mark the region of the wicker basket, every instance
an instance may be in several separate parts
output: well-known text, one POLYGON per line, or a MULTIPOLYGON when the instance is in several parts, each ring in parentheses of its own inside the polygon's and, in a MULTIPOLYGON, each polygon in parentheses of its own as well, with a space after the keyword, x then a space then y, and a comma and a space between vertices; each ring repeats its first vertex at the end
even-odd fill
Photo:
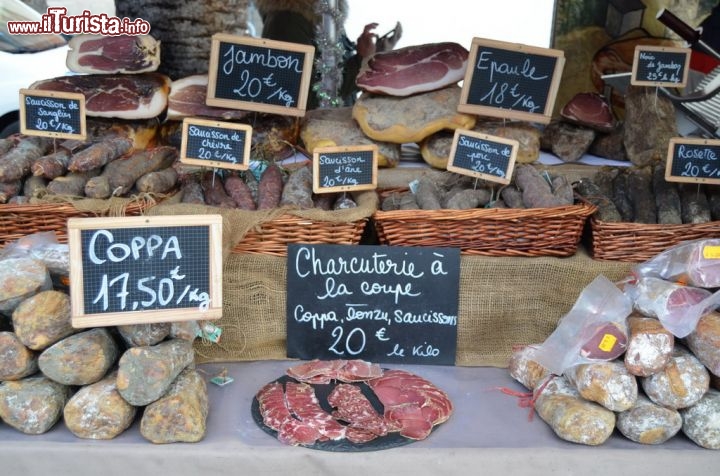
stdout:
POLYGON ((593 259, 632 262, 644 262, 665 250, 684 241, 705 238, 715 238, 720 237, 720 221, 716 221, 697 224, 680 224, 676 225, 658 224, 645 224, 625 222, 603 222, 592 216, 590 220, 590 242, 588 247, 593 259))
POLYGON ((256 253, 283 256, 287 256, 287 245, 293 243, 324 244, 358 244, 365 229, 368 218, 347 223, 313 220, 285 214, 263 223, 257 230, 250 231, 231 250, 235 253, 256 253))
POLYGON ((595 212, 596 206, 584 202, 579 204, 560 207, 525 209, 509 209, 495 208, 460 210, 413 210, 377 211, 373 216, 380 244, 412 246, 459 247, 462 254, 493 256, 570 256, 576 252, 586 219, 595 212))
MULTIPOLYGON (((24 236, 40 232, 54 231, 59 242, 67 243, 67 230, 66 226, 68 218, 83 217, 94 217, 100 214, 90 211, 81 211, 69 203, 44 203, 42 204, 25 204, 21 205, 7 204, 0 205, 0 246, 18 239, 24 236)), ((133 201, 123 208, 122 216, 128 216, 141 215, 156 203, 150 201, 133 201)))

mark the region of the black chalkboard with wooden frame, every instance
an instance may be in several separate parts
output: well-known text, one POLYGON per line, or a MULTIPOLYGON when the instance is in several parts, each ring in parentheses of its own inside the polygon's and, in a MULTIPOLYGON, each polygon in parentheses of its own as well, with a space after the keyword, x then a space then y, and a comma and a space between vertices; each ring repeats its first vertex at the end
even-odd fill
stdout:
POLYGON ((464 78, 458 111, 466 113, 495 117, 530 121, 546 124, 550 122, 565 61, 564 51, 479 38, 474 38, 471 45, 466 73, 464 78))
POLYGON ((22 89, 18 92, 20 96, 20 132, 26 135, 56 138, 85 140, 87 136, 85 109, 85 98, 83 94, 77 93, 22 89))
POLYGON ((287 357, 309 359, 357 358, 375 362, 414 364, 454 365, 456 359, 460 254, 459 248, 291 244, 288 248, 287 269, 287 357))
POLYGON ((453 172, 503 184, 510 183, 519 147, 519 141, 490 135, 474 131, 458 129, 455 132, 446 169, 453 172))
POLYGON ((313 191, 316 193, 343 192, 375 189, 377 185, 378 157, 378 147, 374 145, 367 145, 363 146, 350 146, 318 147, 313 150, 313 191))
POLYGON ((180 161, 190 165, 198 165, 208 167, 241 170, 249 169, 252 134, 252 126, 245 124, 216 121, 194 118, 184 118, 183 123, 181 141, 180 161))
POLYGON ((680 182, 714 184, 720 184, 720 140, 714 140, 698 138, 690 138, 678 137, 670 139, 665 172, 665 180, 671 182, 680 182))
POLYGON ((650 45, 639 45, 635 47, 631 77, 631 85, 650 86, 685 87, 688 79, 691 54, 690 48, 684 48, 650 45))
POLYGON ((206 100, 206 105, 294 116, 304 116, 310 87, 314 54, 314 46, 219 33, 212 36, 206 100))
POLYGON ((70 251, 71 319, 73 327, 86 327, 180 321, 218 318, 222 316, 222 217, 218 215, 177 215, 168 216, 73 218, 68 220, 68 240, 70 251))

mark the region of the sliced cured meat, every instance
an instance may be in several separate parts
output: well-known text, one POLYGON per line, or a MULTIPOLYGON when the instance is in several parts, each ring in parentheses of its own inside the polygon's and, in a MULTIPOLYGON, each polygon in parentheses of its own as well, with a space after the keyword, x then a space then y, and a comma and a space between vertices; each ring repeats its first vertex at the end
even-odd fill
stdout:
POLYGON ((582 126, 586 126, 604 132, 611 132, 616 126, 616 122, 609 105, 608 101, 602 96, 596 93, 578 93, 564 106, 560 112, 561 117, 568 121, 582 126))
POLYGON ((398 424, 399 428, 399 433, 404 437, 417 440, 421 440, 427 438, 430 434, 434 425, 423 412, 419 405, 412 403, 398 405, 385 410, 385 418, 398 424))
POLYGON ((386 370, 381 378, 371 379, 367 383, 373 390, 384 407, 384 415, 389 431, 399 431, 402 436, 414 439, 425 439, 434 426, 444 422, 449 418, 453 411, 453 406, 447 394, 425 379, 409 372, 401 370, 386 370))
MULTIPOLYGON (((336 418, 349 424, 349 428, 371 433, 376 436, 384 436, 388 432, 385 420, 375 409, 372 404, 362 392, 359 386, 344 383, 337 385, 329 395, 328 402, 336 409, 333 414, 336 418)), ((357 437, 362 438, 362 435, 356 435, 357 437)))
POLYGON ((259 410, 265 425, 274 430, 279 431, 286 420, 293 418, 285 402, 285 397, 282 384, 277 382, 273 382, 266 385, 256 394, 256 398, 259 404, 259 410))
POLYGON ((361 382, 382 376, 383 372, 379 365, 357 359, 351 360, 340 359, 327 361, 316 359, 295 366, 290 368, 286 371, 287 375, 299 381, 314 384, 327 384, 334 380, 348 383, 355 382, 361 382))
POLYGON ((304 383, 299 383, 288 381, 285 388, 285 398, 288 408, 292 413, 297 418, 308 425, 317 429, 324 438, 332 440, 337 440, 345 437, 345 427, 339 423, 327 412, 321 407, 318 400, 314 389, 311 385, 304 383))
POLYGON ((256 398, 259 404, 259 410, 263 419, 263 423, 268 427, 278 432, 277 436, 280 441, 289 445, 312 445, 322 436, 317 427, 310 425, 295 418, 287 407, 283 385, 277 382, 273 382, 266 385, 256 394, 256 398))
POLYGON ((165 112, 170 88, 170 77, 157 73, 143 73, 130 75, 112 74, 98 74, 65 76, 37 81, 31 85, 30 89, 77 93, 85 95, 86 116, 107 117, 125 119, 143 119, 154 118, 165 112))
POLYGON ((106 74, 125 73, 139 73, 156 71, 160 64, 160 42, 149 35, 121 35, 115 36, 93 35, 77 35, 72 38, 68 44, 69 48, 66 59, 67 66, 71 71, 79 73, 102 73, 106 74))
POLYGON ((381 377, 383 373, 382 369, 379 365, 362 360, 355 359, 346 361, 344 365, 338 370, 336 379, 342 382, 350 383, 355 382, 361 382, 369 380, 369 379, 381 377))
POLYGON ((335 377, 338 370, 345 364, 345 360, 333 360, 327 361, 316 359, 289 368, 286 372, 289 376, 301 382, 317 384, 326 384, 331 382, 335 377))
POLYGON ((363 444, 368 443, 373 440, 379 436, 372 432, 361 429, 350 427, 348 427, 346 431, 346 436, 347 440, 353 443, 358 444, 363 444))
POLYGON ((168 101, 167 119, 173 119, 180 120, 185 117, 200 116, 229 120, 234 119, 241 119, 248 115, 246 111, 241 110, 216 107, 206 105, 208 79, 208 75, 194 75, 172 81, 168 101))
POLYGON ((395 96, 404 96, 439 89, 458 82, 464 78, 469 53, 466 49, 457 43, 449 42, 442 42, 411 46, 374 54, 361 68, 356 78, 356 85, 364 91, 395 96))
POLYGON ((322 436, 319 430, 305 422, 303 422, 294 418, 289 418, 282 423, 278 433, 278 440, 285 444, 296 446, 297 445, 301 445, 308 446, 313 444, 321 438, 322 436))

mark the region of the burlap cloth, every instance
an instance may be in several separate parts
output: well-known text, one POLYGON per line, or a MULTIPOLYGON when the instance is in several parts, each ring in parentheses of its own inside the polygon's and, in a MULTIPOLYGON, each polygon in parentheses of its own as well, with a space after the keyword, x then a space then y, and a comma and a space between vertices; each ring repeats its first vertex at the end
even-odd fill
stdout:
MULTIPOLYGON (((555 328, 559 319, 572 307, 582 289, 601 273, 613 281, 623 279, 631 268, 628 263, 594 261, 581 248, 576 255, 566 258, 542 257, 530 258, 462 256, 460 273, 458 335, 456 365, 506 367, 513 345, 542 342, 555 328)), ((197 340, 195 346, 197 362, 212 362, 286 359, 286 258, 255 254, 231 254, 225 261, 223 284, 224 301, 222 318, 213 322, 224 329, 219 343, 197 340)))

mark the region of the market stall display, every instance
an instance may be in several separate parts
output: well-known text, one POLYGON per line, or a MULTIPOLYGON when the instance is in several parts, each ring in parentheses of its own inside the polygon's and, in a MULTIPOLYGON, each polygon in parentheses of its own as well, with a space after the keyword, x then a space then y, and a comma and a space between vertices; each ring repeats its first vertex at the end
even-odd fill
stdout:
POLYGON ((276 437, 283 443, 294 446, 300 445, 315 449, 330 451, 374 451, 402 446, 429 437, 434 427, 446 421, 452 414, 453 406, 447 394, 422 377, 403 370, 382 369, 379 365, 359 360, 344 360, 326 361, 314 360, 287 368, 287 375, 265 385, 258 391, 252 405, 253 418, 264 431, 276 437))
MULTIPOLYGON (((161 45, 150 36, 115 38, 76 36, 67 60, 76 75, 37 81, 30 90, 79 92, 86 99, 89 137, 62 141, 19 135, 0 141, 0 224, 7 257, 0 254, 0 356, 0 420, 24 434, 43 434, 62 426, 81 439, 117 439, 133 426, 152 444, 205 441, 213 403, 207 381, 222 386, 234 383, 225 370, 210 379, 195 363, 293 358, 284 309, 293 280, 286 268, 296 246, 374 245, 459 248, 457 312, 453 312, 453 354, 441 363, 459 366, 499 366, 531 393, 520 395, 560 441, 589 446, 613 446, 615 429, 631 443, 672 446, 683 435, 700 448, 718 449, 720 317, 714 283, 687 281, 714 273, 718 244, 706 243, 689 253, 670 248, 685 240, 713 235, 719 214, 712 182, 673 184, 662 161, 663 147, 675 134, 672 104, 661 101, 653 112, 662 119, 644 135, 652 93, 635 87, 627 93, 625 122, 618 120, 601 94, 579 93, 551 118, 564 61, 564 52, 474 38, 471 53, 456 43, 425 44, 377 54, 362 66, 355 84, 363 91, 350 106, 305 110, 314 48, 223 34, 214 35, 209 73, 174 79, 157 72, 161 45), (232 292, 213 302, 218 322, 202 325, 195 321, 113 324, 80 330, 72 326, 68 289, 84 279, 52 264, 41 246, 14 243, 35 231, 52 230, 63 243, 70 218, 122 214, 166 218, 213 214, 222 216, 223 243, 212 251, 223 263, 222 287, 232 292), (565 162, 575 162, 605 139, 605 157, 628 160, 628 167, 597 168, 575 183, 558 171, 536 167, 540 149, 550 150, 565 162), (377 168, 401 169, 404 144, 419 146, 414 179, 401 187, 377 190, 377 168), (364 163, 351 171, 368 176, 359 191, 333 187, 353 160, 364 163), (644 261, 669 248, 671 266, 693 255, 678 271, 666 263, 629 268, 624 262, 644 261), (578 288, 590 281, 609 291, 588 301, 578 288), (328 149, 335 155, 336 169, 321 169, 317 162, 328 149), (587 225, 592 257, 578 246, 587 225), (609 246, 601 240, 605 226, 611 230, 609 246), (371 153, 373 160, 350 156, 359 151, 371 153), (577 289, 580 305, 567 311, 577 289), (317 185, 324 176, 328 191, 317 185), (484 344, 497 336, 495 348, 484 344)), ((367 452, 406 446, 428 448, 436 435, 462 420, 457 389, 441 389, 422 373, 355 359, 330 359, 299 362, 281 374, 262 374, 238 383, 257 390, 231 409, 247 415, 243 423, 274 437, 261 443, 296 451, 367 452)), ((350 266, 364 296, 403 292, 350 266)), ((409 321, 440 319, 430 308, 404 314, 409 321)), ((318 299, 355 292, 343 283, 318 299)), ((385 361, 399 367, 416 362, 400 353, 398 363, 385 353, 385 361)), ((338 252, 337 264, 355 263, 355 252, 338 252)), ((367 246, 387 266, 393 253, 367 246)), ((324 284, 330 288, 343 276, 333 268, 324 284)), ((380 329, 366 334, 386 343, 391 335, 380 329)), ((348 312, 347 320, 362 319, 400 323, 348 312)), ((432 269, 447 283, 451 275, 440 266, 432 269)), ((92 304, 109 295, 105 284, 92 304)), ((327 316, 309 316, 313 327, 327 316)), ((357 294, 348 306, 364 306, 357 294)), ((476 430, 486 422, 462 422, 476 430)))

